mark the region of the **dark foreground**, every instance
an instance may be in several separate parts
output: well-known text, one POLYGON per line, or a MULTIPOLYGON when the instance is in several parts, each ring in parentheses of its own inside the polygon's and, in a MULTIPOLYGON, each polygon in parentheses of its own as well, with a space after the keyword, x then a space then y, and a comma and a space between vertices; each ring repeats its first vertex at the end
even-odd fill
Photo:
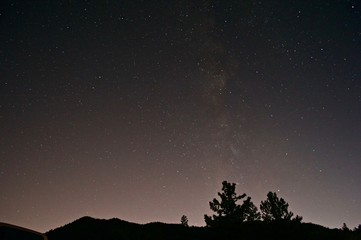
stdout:
POLYGON ((202 227, 186 227, 179 224, 150 223, 144 225, 132 223, 116 219, 104 220, 87 217, 82 218, 64 226, 50 231, 46 234, 49 240, 101 240, 105 239, 110 240, 148 240, 154 239, 161 240, 171 239, 175 240, 179 239, 196 240, 230 239, 261 240, 281 240, 285 239, 300 240, 324 240, 348 239, 352 240, 361 239, 361 233, 353 231, 346 231, 338 229, 330 229, 317 225, 308 223, 286 222, 276 222, 272 223, 258 222, 251 222, 245 223, 236 228, 225 228, 213 229, 202 227))

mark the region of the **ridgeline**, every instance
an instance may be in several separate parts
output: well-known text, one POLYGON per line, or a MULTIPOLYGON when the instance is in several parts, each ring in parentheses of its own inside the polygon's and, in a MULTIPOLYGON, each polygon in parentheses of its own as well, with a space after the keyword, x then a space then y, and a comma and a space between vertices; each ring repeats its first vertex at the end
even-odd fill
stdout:
POLYGON ((217 227, 213 228, 207 227, 187 227, 181 224, 167 224, 158 222, 145 224, 140 224, 132 223, 115 218, 107 220, 88 217, 83 217, 71 223, 59 228, 57 228, 46 233, 48 240, 101 240, 105 239, 110 240, 172 240, 184 239, 191 240, 212 240, 231 239, 254 240, 281 240, 285 239, 302 240, 352 240, 361 239, 361 233, 356 231, 347 231, 339 229, 331 229, 310 223, 306 223, 283 221, 267 222, 261 221, 245 222, 237 227, 217 227))

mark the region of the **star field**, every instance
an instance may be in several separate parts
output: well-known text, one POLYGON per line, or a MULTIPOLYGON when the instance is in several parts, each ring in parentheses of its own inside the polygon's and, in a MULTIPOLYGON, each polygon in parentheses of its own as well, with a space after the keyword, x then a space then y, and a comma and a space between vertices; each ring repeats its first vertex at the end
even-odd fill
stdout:
POLYGON ((360 4, 356 1, 233 1, 187 0, 165 1, 16 1, 2 1, 0 9, 0 189, 0 220, 45 232, 86 215, 101 218, 118 218, 139 223, 156 221, 179 223, 182 215, 187 215, 190 225, 204 226, 203 215, 210 212, 208 203, 220 189, 223 180, 237 183, 237 192, 249 195, 257 206, 270 190, 289 201, 291 211, 303 217, 304 221, 339 228, 344 222, 352 228, 360 224, 361 214, 361 162, 361 21, 360 4))

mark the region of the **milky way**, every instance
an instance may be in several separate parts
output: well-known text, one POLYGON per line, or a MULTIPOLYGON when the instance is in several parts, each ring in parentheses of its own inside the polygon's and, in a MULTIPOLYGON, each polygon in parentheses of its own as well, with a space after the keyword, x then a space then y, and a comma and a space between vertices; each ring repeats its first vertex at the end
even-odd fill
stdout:
POLYGON ((270 190, 289 201, 291 211, 303 217, 304 221, 331 227, 341 227, 344 222, 351 228, 361 223, 361 162, 361 26, 360 4, 356 1, 205 1, 69 1, 2 1, 0 16, 0 73, 0 220, 45 232, 87 215, 99 218, 118 218, 139 223, 158 221, 178 224, 182 215, 187 215, 190 225, 204 226, 203 214, 210 214, 208 202, 217 195, 223 180, 237 183, 237 192, 249 195, 257 206, 270 190))

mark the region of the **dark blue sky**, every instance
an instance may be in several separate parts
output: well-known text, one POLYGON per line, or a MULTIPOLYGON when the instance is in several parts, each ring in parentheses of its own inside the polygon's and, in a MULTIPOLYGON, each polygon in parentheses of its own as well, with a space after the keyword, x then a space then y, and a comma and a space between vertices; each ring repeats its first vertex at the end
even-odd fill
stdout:
POLYGON ((291 211, 303 217, 305 222, 312 222, 329 227, 341 227, 344 222, 353 227, 361 223, 361 162, 361 5, 356 1, 250 1, 190 1, 19 1, 1 1, 0 14, 0 189, 0 220, 43 231, 60 226, 85 215, 102 218, 117 218, 140 223, 155 221, 178 222, 183 214, 188 215, 190 225, 204 226, 203 215, 210 212, 208 203, 220 189, 223 180, 237 183, 237 192, 249 194, 257 206, 270 190, 289 201, 291 211))

